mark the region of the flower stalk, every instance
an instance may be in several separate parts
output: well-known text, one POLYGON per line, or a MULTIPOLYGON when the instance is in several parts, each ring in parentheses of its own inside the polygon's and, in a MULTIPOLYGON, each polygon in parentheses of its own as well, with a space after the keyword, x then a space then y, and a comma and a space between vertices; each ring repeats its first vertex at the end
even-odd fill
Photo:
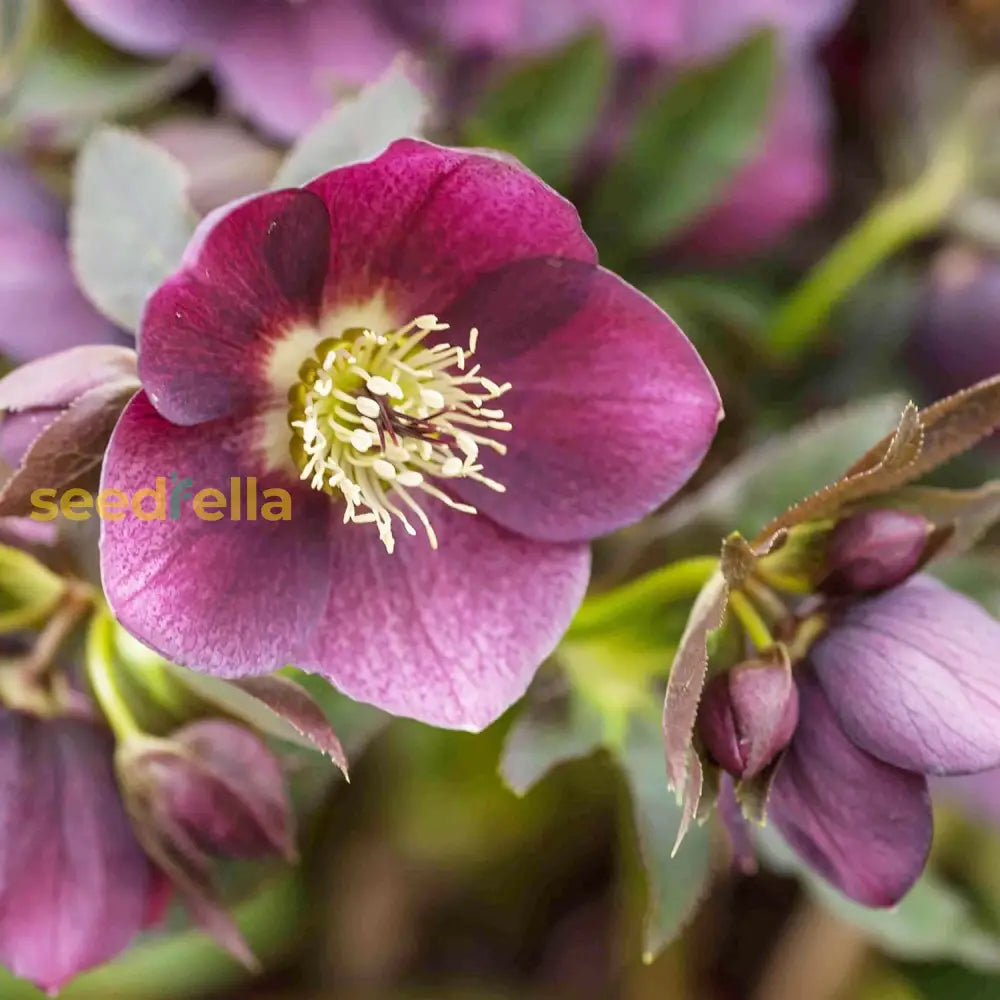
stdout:
POLYGON ((812 346, 833 310, 853 288, 899 250, 938 228, 968 187, 975 163, 970 134, 970 113, 960 116, 955 128, 943 140, 922 174, 907 187, 882 199, 833 247, 782 305, 764 334, 764 341, 777 360, 791 363, 812 346))

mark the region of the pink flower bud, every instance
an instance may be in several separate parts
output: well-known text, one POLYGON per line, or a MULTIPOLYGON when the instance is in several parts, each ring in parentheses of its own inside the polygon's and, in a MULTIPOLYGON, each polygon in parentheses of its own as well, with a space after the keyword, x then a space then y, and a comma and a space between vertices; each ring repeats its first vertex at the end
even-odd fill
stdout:
POLYGON ((798 721, 798 693, 787 665, 759 660, 745 662, 726 672, 715 676, 706 686, 698 716, 699 733, 711 758, 737 779, 750 778, 760 773, 790 741, 798 721))
POLYGON ((214 719, 196 722, 178 730, 170 739, 143 745, 122 760, 122 775, 140 824, 160 842, 202 863, 206 856, 244 858, 294 854, 292 820, 280 765, 263 741, 250 730, 231 722, 214 719))
POLYGON ((933 526, 921 515, 892 510, 873 510, 850 516, 840 521, 831 534, 828 547, 829 574, 822 585, 827 592, 844 594, 884 590, 900 584, 920 567, 933 526))

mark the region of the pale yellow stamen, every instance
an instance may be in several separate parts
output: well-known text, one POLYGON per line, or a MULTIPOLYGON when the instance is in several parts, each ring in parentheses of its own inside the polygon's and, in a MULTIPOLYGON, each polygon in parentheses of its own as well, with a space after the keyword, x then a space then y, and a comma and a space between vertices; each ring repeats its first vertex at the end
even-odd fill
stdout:
POLYGON ((369 329, 347 330, 339 340, 325 341, 300 371, 300 383, 293 392, 289 421, 293 431, 292 450, 303 480, 344 500, 344 523, 373 524, 390 554, 396 545, 392 525, 399 524, 408 535, 417 533, 406 512, 418 520, 434 549, 438 538, 416 495, 422 494, 463 513, 477 514, 475 507, 457 501, 433 484, 435 480, 469 479, 500 493, 505 486, 486 475, 478 459, 483 447, 503 456, 507 448, 490 433, 512 429, 502 410, 488 405, 512 389, 480 374, 480 366, 465 367, 477 348, 478 330, 471 329, 468 350, 445 343, 424 346, 426 336, 449 328, 428 314, 395 331, 381 334, 369 329))

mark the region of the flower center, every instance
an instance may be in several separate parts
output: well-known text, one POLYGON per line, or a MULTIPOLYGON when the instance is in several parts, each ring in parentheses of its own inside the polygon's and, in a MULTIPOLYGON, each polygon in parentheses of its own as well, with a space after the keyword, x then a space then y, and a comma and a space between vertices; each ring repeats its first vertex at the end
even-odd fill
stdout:
POLYGON ((507 447, 488 436, 488 431, 510 431, 502 410, 486 405, 510 390, 510 384, 499 385, 480 373, 480 365, 466 366, 476 349, 477 329, 471 330, 468 349, 444 343, 424 346, 428 334, 449 329, 432 315, 421 316, 399 329, 382 335, 362 328, 345 330, 341 337, 324 340, 299 369, 299 380, 290 391, 291 452, 303 480, 345 502, 344 523, 375 524, 388 553, 394 550, 393 521, 398 521, 409 535, 417 534, 408 516, 420 521, 434 549, 438 540, 419 499, 430 496, 461 512, 476 514, 476 507, 457 502, 436 484, 442 480, 471 479, 501 493, 505 486, 483 475, 483 466, 477 462, 481 447, 504 455, 507 447))

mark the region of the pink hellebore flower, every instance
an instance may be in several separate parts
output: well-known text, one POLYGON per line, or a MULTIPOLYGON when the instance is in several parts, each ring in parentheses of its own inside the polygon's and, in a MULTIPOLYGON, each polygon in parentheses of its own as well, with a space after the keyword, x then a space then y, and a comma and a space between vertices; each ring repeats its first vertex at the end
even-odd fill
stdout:
POLYGON ((291 494, 288 520, 203 520, 185 509, 177 520, 138 520, 131 513, 102 523, 102 570, 107 596, 119 620, 142 641, 182 664, 228 677, 267 673, 288 663, 323 674, 349 696, 441 726, 480 729, 518 699, 567 626, 588 584, 590 539, 638 519, 670 497, 699 466, 722 414, 715 384, 689 342, 662 310, 599 265, 573 207, 521 167, 491 156, 402 139, 373 161, 334 170, 300 189, 273 191, 221 209, 202 224, 179 269, 150 299, 142 323, 138 369, 143 388, 124 411, 107 452, 102 485, 134 492, 173 472, 230 496, 230 477, 256 478, 258 492, 281 487, 291 494))
POLYGON ((239 111, 247 115, 255 124, 280 139, 291 139, 305 130, 333 105, 338 92, 371 82, 385 70, 403 46, 384 28, 370 0, 68 0, 70 8, 92 29, 116 45, 143 55, 166 55, 183 50, 208 55, 222 91, 239 111))

